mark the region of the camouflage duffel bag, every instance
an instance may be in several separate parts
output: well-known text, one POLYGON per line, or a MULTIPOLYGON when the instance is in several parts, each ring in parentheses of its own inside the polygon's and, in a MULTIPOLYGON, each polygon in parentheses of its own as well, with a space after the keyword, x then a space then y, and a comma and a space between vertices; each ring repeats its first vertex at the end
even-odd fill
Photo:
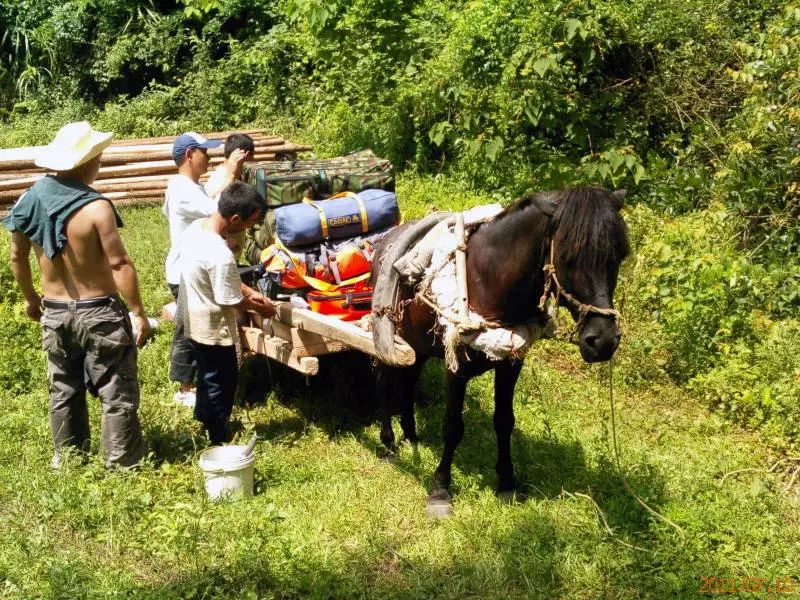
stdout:
POLYGON ((364 150, 336 158, 305 161, 274 161, 245 165, 244 180, 254 186, 265 199, 268 207, 263 223, 257 225, 248 232, 245 247, 245 255, 251 264, 256 264, 263 249, 273 243, 275 236, 275 221, 273 210, 279 207, 297 203, 305 198, 320 200, 345 191, 357 192, 368 189, 379 189, 394 191, 394 178, 393 167, 388 160, 379 158, 370 150, 364 150))

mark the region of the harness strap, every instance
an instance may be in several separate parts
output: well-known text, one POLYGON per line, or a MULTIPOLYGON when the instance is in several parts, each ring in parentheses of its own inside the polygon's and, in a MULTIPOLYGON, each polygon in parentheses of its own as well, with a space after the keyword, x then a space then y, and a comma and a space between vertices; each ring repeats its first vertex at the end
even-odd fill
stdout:
POLYGON ((552 298, 557 309, 560 297, 562 297, 580 314, 574 332, 578 331, 589 314, 594 314, 619 319, 620 313, 616 310, 612 308, 605 308, 583 303, 569 293, 564 290, 557 277, 554 264, 554 245, 551 239, 550 246, 550 255, 549 262, 544 265, 543 270, 545 274, 545 283, 543 293, 539 303, 540 310, 544 311, 548 299, 552 298))

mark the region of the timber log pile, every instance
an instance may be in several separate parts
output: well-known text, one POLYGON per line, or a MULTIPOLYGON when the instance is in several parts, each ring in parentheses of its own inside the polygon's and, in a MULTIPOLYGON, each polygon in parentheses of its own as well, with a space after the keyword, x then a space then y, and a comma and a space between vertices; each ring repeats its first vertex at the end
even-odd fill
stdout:
MULTIPOLYGON (((175 136, 167 136, 140 139, 116 140, 103 152, 101 166, 98 177, 92 187, 117 204, 130 204, 163 202, 168 179, 178 171, 172 158, 172 146, 175 136)), ((34 158, 42 146, 0 149, 0 213, 7 209, 37 180, 49 172, 34 165, 34 158)), ((238 131, 249 134, 255 141, 255 161, 266 161, 287 158, 293 160, 298 152, 312 150, 309 146, 296 145, 288 142, 281 137, 268 135, 265 129, 238 131)), ((208 150, 211 157, 209 171, 200 181, 205 181, 212 170, 224 161, 223 147, 208 150)), ((213 132, 202 135, 208 139, 222 139, 235 132, 213 132)))

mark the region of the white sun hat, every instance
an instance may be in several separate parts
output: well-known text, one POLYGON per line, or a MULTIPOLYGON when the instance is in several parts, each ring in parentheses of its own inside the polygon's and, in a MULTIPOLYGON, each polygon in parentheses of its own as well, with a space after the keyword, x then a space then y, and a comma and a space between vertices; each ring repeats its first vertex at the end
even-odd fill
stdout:
POLYGON ((35 164, 40 167, 57 171, 67 171, 80 166, 101 153, 111 143, 114 133, 95 131, 87 121, 80 122, 70 123, 60 129, 53 140, 49 145, 42 147, 35 158, 35 164))

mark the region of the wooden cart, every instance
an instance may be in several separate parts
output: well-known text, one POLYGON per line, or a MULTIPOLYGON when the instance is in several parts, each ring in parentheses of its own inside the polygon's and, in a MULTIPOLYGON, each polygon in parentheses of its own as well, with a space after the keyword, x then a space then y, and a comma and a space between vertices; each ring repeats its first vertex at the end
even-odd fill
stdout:
MULTIPOLYGON (((375 357, 376 353, 372 333, 351 322, 346 322, 305 309, 297 308, 286 302, 276 302, 277 316, 271 319, 266 319, 254 313, 247 313, 247 324, 239 326, 242 350, 266 356, 306 375, 315 375, 319 368, 318 356, 350 350, 357 350, 375 357)), ((395 344, 403 365, 412 365, 415 361, 415 352, 401 339, 396 337, 395 344)))

